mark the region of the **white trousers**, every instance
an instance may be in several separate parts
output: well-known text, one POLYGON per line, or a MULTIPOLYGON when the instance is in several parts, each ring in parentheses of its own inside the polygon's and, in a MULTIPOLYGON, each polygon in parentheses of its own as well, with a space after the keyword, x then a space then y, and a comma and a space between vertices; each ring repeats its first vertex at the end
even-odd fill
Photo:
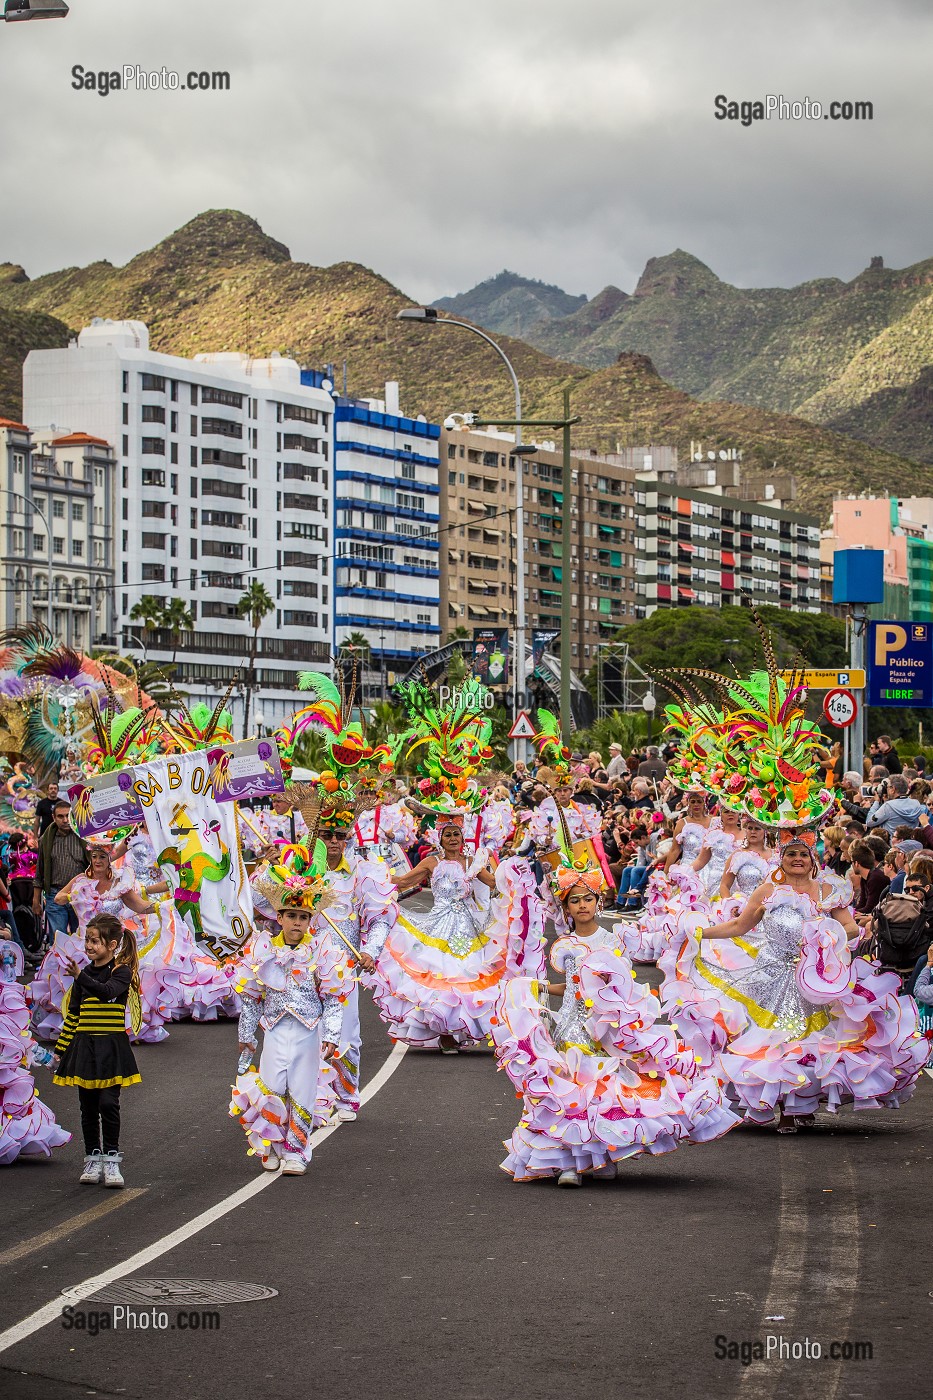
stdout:
POLYGON ((344 1006, 338 1057, 332 1062, 336 1075, 336 1097, 338 1105, 347 1106, 359 1111, 359 1090, 361 1041, 359 1007, 359 984, 355 983, 344 1006))
POLYGON ((320 1025, 312 1031, 291 1014, 285 1016, 270 1030, 264 1031, 264 1042, 258 1070, 259 1076, 267 1090, 282 1098, 288 1111, 287 1135, 280 1152, 285 1156, 296 1156, 309 1163, 311 1157, 312 1112, 316 1100, 320 1065, 320 1025))

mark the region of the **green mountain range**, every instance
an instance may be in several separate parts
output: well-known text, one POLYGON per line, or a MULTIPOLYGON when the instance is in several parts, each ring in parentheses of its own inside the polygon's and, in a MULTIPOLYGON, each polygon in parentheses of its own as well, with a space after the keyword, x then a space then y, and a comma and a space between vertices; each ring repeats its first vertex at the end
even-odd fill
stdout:
MULTIPOLYGON (((396 321, 396 312, 411 300, 372 270, 347 261, 324 268, 293 261, 286 246, 267 235, 255 220, 234 210, 205 212, 121 268, 101 261, 29 279, 18 264, 0 264, 0 416, 17 417, 21 411, 19 366, 29 349, 61 344, 95 316, 139 319, 149 324, 152 349, 188 356, 198 352, 246 350, 258 356, 277 350, 315 367, 333 365, 336 382, 356 395, 382 397, 385 380, 399 380, 404 410, 440 421, 452 411, 477 410, 487 417, 513 417, 512 389, 497 356, 474 335, 396 321)), ((660 353, 620 353, 601 366, 583 365, 504 334, 500 338, 520 377, 526 418, 560 417, 563 387, 571 388, 573 409, 585 419, 575 434, 576 444, 607 449, 643 443, 673 443, 686 455, 694 438, 708 448, 739 447, 756 466, 798 476, 800 506, 825 515, 835 490, 871 490, 933 495, 933 470, 908 459, 906 445, 901 456, 851 438, 788 413, 694 394, 668 382, 664 356, 676 356, 681 332, 699 356, 705 339, 684 317, 682 328, 670 326, 660 353)), ((587 316, 595 328, 602 313, 607 324, 629 303, 646 301, 620 292, 598 298, 553 321, 553 328, 587 316)), ((733 295, 723 334, 734 377, 748 369, 748 357, 727 342, 742 320, 738 300, 747 295, 728 288, 733 295)), ((846 387, 844 371, 854 364, 856 349, 846 358, 837 353, 839 401, 833 410, 857 418, 867 405, 846 387)), ((670 260, 657 260, 652 274, 659 298, 672 300, 670 260)), ((806 381, 807 396, 830 392, 815 360, 806 381)), ((880 389, 870 412, 890 426, 901 410, 887 408, 880 389)), ((561 305, 555 289, 532 283, 533 295, 543 304, 561 305)), ((708 329, 725 304, 715 292, 706 308, 708 329)), ((510 292, 501 285, 486 298, 491 306, 510 292)), ((900 395, 906 386, 894 382, 881 387, 900 395)), ((898 340, 891 350, 903 361, 906 354, 898 340)), ((703 268, 707 284, 715 290, 716 278, 703 268)), ((704 352, 712 365, 717 350, 709 345, 704 352)), ((923 436, 920 417, 910 442, 923 436)))
MULTIPOLYGON (((933 258, 902 270, 886 269, 878 256, 850 283, 830 277, 791 288, 741 289, 720 280, 704 263, 680 249, 667 256, 651 259, 631 296, 612 285, 565 316, 547 310, 536 323, 523 319, 522 337, 545 352, 596 368, 611 364, 621 352, 647 353, 665 379, 699 399, 719 399, 793 413, 891 451, 933 464, 933 419, 930 376, 933 363, 933 258)), ((538 284, 507 273, 447 302, 489 330, 513 330, 507 306, 533 296, 538 284), (507 278, 508 297, 490 298, 488 290, 507 278)), ((547 288, 553 302, 559 289, 547 288)))

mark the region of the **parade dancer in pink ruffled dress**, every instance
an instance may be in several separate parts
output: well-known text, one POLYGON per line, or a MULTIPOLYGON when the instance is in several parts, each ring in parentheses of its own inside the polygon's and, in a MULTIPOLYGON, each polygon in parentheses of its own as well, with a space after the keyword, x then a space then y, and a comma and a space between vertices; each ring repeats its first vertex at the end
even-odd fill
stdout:
POLYGON ((446 1055, 487 1038, 494 1023, 499 999, 508 979, 523 972, 536 973, 543 965, 545 919, 534 876, 526 863, 514 857, 501 862, 494 877, 488 869, 489 850, 482 845, 472 858, 463 852, 462 813, 438 814, 439 848, 398 884, 401 890, 430 874, 435 907, 427 918, 415 920, 401 911, 391 929, 372 984, 375 1001, 393 1039, 422 1048, 440 1048, 446 1055), (475 886, 478 879, 494 896, 488 923, 475 901, 475 886))
POLYGON ((676 825, 672 842, 662 867, 650 876, 645 888, 645 907, 638 919, 628 924, 622 932, 627 953, 638 963, 654 963, 668 947, 681 914, 705 905, 706 890, 695 866, 713 819, 708 811, 705 791, 693 788, 686 793, 686 812, 676 825))
POLYGON ((659 1007, 649 988, 635 981, 630 962, 623 954, 617 933, 599 927, 598 913, 602 871, 566 865, 558 870, 555 884, 571 930, 551 949, 551 962, 563 979, 550 984, 519 976, 507 983, 492 1033, 500 1063, 523 1098, 522 1120, 509 1140, 503 1168, 518 1182, 549 1176, 562 1186, 580 1186, 584 1175, 614 1179, 619 1163, 634 1157, 666 1153, 685 1143, 707 1142, 722 1135, 740 1120, 725 1104, 716 1075, 698 1065, 695 1054, 680 1041, 673 1029, 657 1024, 659 1007), (554 1014, 540 998, 549 994, 562 996, 560 1009, 554 1014))
POLYGON ((898 996, 899 978, 866 959, 850 955, 848 943, 861 937, 838 881, 823 879, 814 851, 813 832, 783 830, 779 868, 755 891, 738 917, 704 928, 702 919, 685 916, 681 923, 682 945, 663 959, 665 1005, 678 1020, 696 1014, 694 1048, 709 1056, 729 1083, 731 1096, 752 1124, 769 1124, 779 1112, 778 1132, 787 1133, 812 1124, 817 1109, 898 1107, 910 1097, 926 1058, 926 1044, 918 1033, 916 1009, 910 999, 898 996), (707 940, 742 939, 755 930, 758 944, 750 963, 733 972, 716 965, 705 954, 707 940))
POLYGON ((72 1136, 57 1124, 53 1113, 39 1098, 30 1068, 44 1060, 51 1064, 51 1054, 39 1050, 29 1032, 29 1015, 24 988, 18 980, 23 971, 23 951, 9 937, 6 930, 0 930, 0 1165, 9 1165, 21 1157, 51 1156, 52 1149, 68 1142, 72 1136))
POLYGON ((720 894, 720 885, 728 861, 741 842, 740 814, 727 808, 722 808, 711 820, 706 830, 700 852, 693 864, 693 869, 699 875, 709 901, 718 901, 720 894))

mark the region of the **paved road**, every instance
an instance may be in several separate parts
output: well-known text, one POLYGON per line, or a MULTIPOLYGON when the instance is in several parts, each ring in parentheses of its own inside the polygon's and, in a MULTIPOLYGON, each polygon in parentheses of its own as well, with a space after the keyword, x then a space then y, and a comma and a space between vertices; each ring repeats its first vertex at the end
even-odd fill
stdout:
MULTIPOLYGON (((714 1144, 627 1166, 621 1179, 563 1192, 546 1182, 517 1186, 497 1169, 518 1109, 511 1085, 485 1050, 456 1057, 409 1051, 354 1124, 341 1127, 322 1143, 306 1178, 282 1178, 138 1271, 141 1277, 247 1281, 277 1290, 272 1300, 223 1306, 218 1331, 105 1332, 95 1338, 54 1321, 0 1353, 0 1393, 12 1400, 57 1400, 89 1393, 156 1400, 246 1393, 348 1400, 566 1400, 566 1396, 790 1397, 806 1391, 827 1400, 923 1392, 933 1364, 928 1226, 933 1148, 933 1085, 926 1077, 910 1107, 901 1112, 822 1117, 813 1133, 790 1138, 741 1129, 714 1144), (752 1362, 716 1357, 717 1337, 755 1343, 770 1334, 793 1342, 870 1342, 874 1359, 752 1362)), ((174 1231, 260 1176, 225 1108, 236 1054, 234 1025, 176 1026, 167 1044, 138 1050, 144 1084, 125 1093, 125 1193, 78 1187, 81 1150, 75 1141, 48 1163, 19 1163, 2 1174, 0 1327, 10 1327, 59 1295, 174 1231)), ((364 1080, 372 1080, 391 1049, 370 1004, 364 1014, 364 1080)), ((76 1097, 43 1081, 42 1092, 66 1125, 77 1127, 76 1097)))

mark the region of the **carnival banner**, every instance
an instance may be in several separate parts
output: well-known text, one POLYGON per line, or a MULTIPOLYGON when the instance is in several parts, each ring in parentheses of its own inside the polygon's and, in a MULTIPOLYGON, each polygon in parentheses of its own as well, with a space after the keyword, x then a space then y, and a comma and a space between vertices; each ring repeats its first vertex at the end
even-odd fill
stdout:
POLYGON ((206 751, 195 751, 157 759, 136 767, 134 786, 158 863, 172 887, 176 912, 186 921, 196 941, 205 944, 219 961, 228 960, 240 950, 252 930, 252 897, 238 839, 236 807, 233 801, 217 802, 210 775, 214 764, 206 751))
POLYGON ((278 748, 270 739, 250 739, 208 750, 208 758, 211 764, 211 783, 215 800, 219 803, 254 799, 285 791, 285 783, 281 770, 278 748))
POLYGON ((143 819, 143 812, 133 786, 136 771, 132 768, 126 768, 119 771, 104 773, 68 788, 68 796, 72 804, 72 823, 78 835, 85 839, 98 833, 140 823, 143 819))

